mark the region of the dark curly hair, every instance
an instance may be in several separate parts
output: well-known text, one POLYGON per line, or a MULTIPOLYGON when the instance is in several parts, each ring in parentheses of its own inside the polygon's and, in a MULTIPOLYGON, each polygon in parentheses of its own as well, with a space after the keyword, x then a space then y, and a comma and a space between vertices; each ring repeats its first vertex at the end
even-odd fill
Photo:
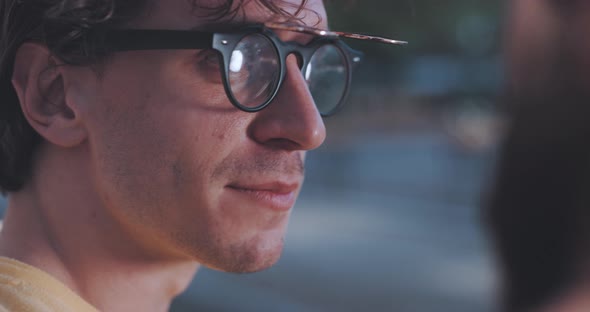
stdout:
MULTIPOLYGON (((92 46, 91 34, 123 26, 147 10, 152 0, 0 0, 0 15, 2 19, 0 37, 0 94, 2 94, 0 105, 0 193, 12 192, 20 190, 30 176, 34 153, 42 140, 25 119, 11 81, 16 50, 26 41, 35 41, 46 45, 51 53, 66 64, 75 65, 93 65, 105 60, 108 55, 101 54, 92 46)), ((295 12, 291 13, 286 9, 294 4, 276 0, 230 0, 220 1, 219 5, 209 6, 202 4, 197 0, 187 0, 199 16, 215 19, 233 18, 242 13, 241 8, 244 2, 253 1, 272 13, 290 19, 296 19, 304 9, 307 0, 301 0, 296 6, 295 12)))

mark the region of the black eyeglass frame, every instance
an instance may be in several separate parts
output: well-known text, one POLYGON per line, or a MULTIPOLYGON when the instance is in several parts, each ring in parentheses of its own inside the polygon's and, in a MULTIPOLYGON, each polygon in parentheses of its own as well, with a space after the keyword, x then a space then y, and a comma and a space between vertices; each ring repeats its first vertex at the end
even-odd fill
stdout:
POLYGON ((261 25, 251 25, 234 31, 222 32, 207 32, 192 30, 136 29, 120 29, 108 31, 100 36, 99 45, 108 52, 116 52, 146 50, 173 49, 213 49, 219 52, 221 56, 222 79, 225 91, 231 103, 240 110, 247 112, 257 112, 268 106, 276 97, 286 77, 286 60, 289 55, 295 54, 300 61, 300 71, 305 72, 315 52, 323 46, 330 45, 336 47, 343 57, 347 71, 345 89, 338 103, 329 112, 320 112, 321 116, 326 117, 333 114, 341 108, 349 93, 352 80, 352 71, 361 61, 363 56, 362 52, 354 50, 336 37, 317 37, 307 44, 303 45, 295 41, 284 42, 268 27, 261 25), (229 80, 229 66, 233 51, 243 38, 255 34, 259 34, 267 38, 272 44, 278 56, 279 68, 279 79, 270 97, 263 103, 255 107, 248 107, 241 104, 234 95, 229 80))

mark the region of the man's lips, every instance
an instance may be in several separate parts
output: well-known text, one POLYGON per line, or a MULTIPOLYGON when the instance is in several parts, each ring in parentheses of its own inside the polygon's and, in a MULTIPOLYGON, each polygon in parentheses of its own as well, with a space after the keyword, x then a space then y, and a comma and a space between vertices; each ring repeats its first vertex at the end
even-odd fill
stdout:
POLYGON ((299 182, 292 183, 279 181, 272 181, 274 182, 258 183, 233 183, 226 186, 230 191, 238 194, 243 197, 255 202, 260 205, 268 207, 276 211, 288 211, 295 203, 297 192, 300 186, 299 182))
POLYGON ((290 193, 295 191, 299 188, 300 182, 289 183, 285 182, 276 181, 274 182, 262 183, 258 184, 250 183, 235 183, 228 185, 228 187, 239 190, 256 191, 270 192, 280 194, 285 194, 290 193))

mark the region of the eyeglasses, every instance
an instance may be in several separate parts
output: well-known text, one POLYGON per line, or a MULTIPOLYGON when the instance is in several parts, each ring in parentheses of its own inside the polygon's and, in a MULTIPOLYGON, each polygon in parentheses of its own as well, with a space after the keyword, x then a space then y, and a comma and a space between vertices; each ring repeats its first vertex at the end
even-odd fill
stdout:
POLYGON ((362 61, 362 53, 354 50, 339 39, 341 37, 369 40, 392 44, 405 44, 405 42, 371 36, 329 31, 304 26, 272 23, 246 26, 233 31, 221 32, 207 32, 188 30, 127 29, 110 31, 102 35, 98 44, 108 51, 120 51, 170 49, 213 49, 219 52, 221 73, 225 91, 231 103, 236 107, 247 112, 256 112, 262 110, 273 101, 286 77, 286 57, 293 54, 298 58, 300 68, 318 110, 322 116, 329 116, 339 109, 348 95, 351 82, 353 68, 362 61), (291 31, 313 35, 314 39, 306 45, 295 42, 285 42, 279 39, 273 30, 291 31))

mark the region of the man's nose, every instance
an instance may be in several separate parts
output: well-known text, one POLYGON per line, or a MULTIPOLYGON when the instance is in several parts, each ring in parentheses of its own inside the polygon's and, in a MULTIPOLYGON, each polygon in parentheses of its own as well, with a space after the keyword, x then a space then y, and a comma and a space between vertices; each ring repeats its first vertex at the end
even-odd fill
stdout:
POLYGON ((309 89, 298 65, 297 58, 291 54, 287 59, 287 70, 285 79, 275 99, 264 109, 257 114, 250 125, 248 132, 252 139, 261 144, 268 145, 272 147, 290 150, 311 150, 320 146, 325 139, 326 135, 325 125, 310 93, 309 89))

